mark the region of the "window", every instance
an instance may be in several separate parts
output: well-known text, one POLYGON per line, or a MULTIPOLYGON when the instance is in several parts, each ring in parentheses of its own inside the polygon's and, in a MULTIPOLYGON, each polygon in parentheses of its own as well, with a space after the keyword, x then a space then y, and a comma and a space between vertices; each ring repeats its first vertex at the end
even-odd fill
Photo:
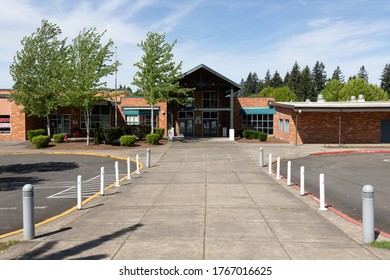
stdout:
POLYGON ((214 108, 218 107, 218 96, 217 92, 203 92, 203 107, 210 108, 214 108))
MULTIPOLYGON (((92 112, 92 114, 90 120, 90 128, 94 129, 97 128, 104 128, 111 127, 111 121, 109 105, 94 105, 92 112)), ((82 129, 86 129, 85 117, 83 113, 81 113, 81 119, 80 123, 82 129)))
POLYGON ((10 104, 6 98, 0 98, 0 134, 10 134, 11 130, 10 111, 10 104))
POLYGON ((284 129, 283 121, 281 118, 279 121, 279 131, 283 131, 284 130, 283 127, 284 129))
POLYGON ((260 131, 272 135, 273 133, 273 115, 271 114, 257 114, 259 115, 253 114, 246 114, 242 115, 242 122, 241 126, 244 130, 248 129, 260 131))
POLYGON ((289 130, 289 120, 285 120, 284 125, 284 130, 285 132, 289 132, 290 128, 289 130))
POLYGON ((203 118, 206 119, 218 119, 218 112, 211 111, 209 112, 203 112, 203 118))
MULTIPOLYGON (((151 125, 151 116, 150 114, 148 115, 130 115, 126 116, 126 124, 129 125, 151 125)), ((157 127, 157 114, 159 114, 155 112, 154 117, 154 121, 153 123, 154 127, 157 127)))

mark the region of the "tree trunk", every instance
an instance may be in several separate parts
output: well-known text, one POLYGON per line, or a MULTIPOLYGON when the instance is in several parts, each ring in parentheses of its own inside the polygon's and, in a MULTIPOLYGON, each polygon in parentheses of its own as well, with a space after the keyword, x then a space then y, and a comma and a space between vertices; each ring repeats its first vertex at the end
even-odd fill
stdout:
POLYGON ((51 137, 50 124, 50 122, 49 115, 46 116, 47 126, 47 133, 49 137, 51 137))
POLYGON ((87 146, 89 146, 90 138, 90 111, 89 111, 85 112, 86 130, 87 132, 87 146))
POLYGON ((152 104, 151 107, 151 134, 154 133, 154 121, 153 123, 154 117, 154 104, 152 104))

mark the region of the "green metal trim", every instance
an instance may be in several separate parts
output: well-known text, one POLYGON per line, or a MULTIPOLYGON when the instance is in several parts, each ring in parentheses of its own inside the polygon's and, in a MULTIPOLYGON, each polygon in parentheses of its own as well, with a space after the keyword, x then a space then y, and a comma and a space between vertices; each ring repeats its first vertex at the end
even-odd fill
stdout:
POLYGON ((272 114, 276 114, 276 110, 273 108, 263 107, 259 107, 257 108, 244 108, 240 109, 240 114, 251 115, 257 115, 272 114))

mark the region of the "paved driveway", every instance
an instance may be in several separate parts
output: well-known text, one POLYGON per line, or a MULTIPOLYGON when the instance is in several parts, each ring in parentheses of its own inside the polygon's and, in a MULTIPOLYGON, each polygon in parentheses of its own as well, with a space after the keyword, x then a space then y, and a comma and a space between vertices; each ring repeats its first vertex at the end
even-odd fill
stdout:
MULTIPOLYGON (((390 174, 390 153, 378 153, 370 154, 366 154, 331 155, 323 156, 310 156, 292 160, 292 182, 299 184, 300 180, 300 166, 305 166, 305 190, 319 197, 319 174, 324 172, 325 180, 325 191, 326 203, 332 206, 357 220, 361 221, 362 203, 362 187, 367 184, 374 186, 375 190, 375 227, 390 234, 390 182, 389 178, 390 174)), ((286 162, 281 162, 281 174, 286 177, 286 162)))
MULTIPOLYGON (((25 184, 32 184, 35 190, 34 194, 35 198, 35 220, 37 223, 68 210, 77 204, 77 197, 76 184, 78 175, 82 175, 83 187, 83 198, 89 197, 100 190, 100 168, 105 166, 105 186, 115 182, 115 161, 119 162, 119 173, 121 178, 127 175, 127 162, 108 157, 103 157, 79 155, 59 155, 37 154, 24 154, 22 155, 0 155, 0 235, 6 233, 23 228, 22 215, 22 189, 25 184)), ((131 169, 135 170, 135 165, 133 162, 131 169)))

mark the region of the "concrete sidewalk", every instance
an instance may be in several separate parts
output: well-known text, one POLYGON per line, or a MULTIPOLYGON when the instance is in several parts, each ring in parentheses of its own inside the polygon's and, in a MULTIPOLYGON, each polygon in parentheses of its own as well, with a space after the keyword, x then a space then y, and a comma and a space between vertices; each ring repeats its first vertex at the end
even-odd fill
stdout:
MULTIPOLYGON (((298 192, 286 187, 258 166, 258 150, 261 145, 199 139, 185 142, 176 141, 152 149, 152 169, 143 168, 141 174, 123 182, 121 187, 111 189, 106 196, 97 198, 85 205, 84 209, 73 212, 64 217, 37 228, 36 239, 19 243, 0 255, 0 259, 185 259, 191 260, 206 259, 346 259, 350 260, 357 259, 390 259, 390 251, 372 248, 361 241, 361 228, 344 220, 330 211, 323 212, 318 210, 318 203, 307 197, 300 197, 298 192)), ((299 146, 267 144, 263 146, 267 155, 270 151, 276 156, 291 158, 327 149, 319 145, 305 145, 299 146)), ((22 234, 8 239, 21 239, 22 234)))

